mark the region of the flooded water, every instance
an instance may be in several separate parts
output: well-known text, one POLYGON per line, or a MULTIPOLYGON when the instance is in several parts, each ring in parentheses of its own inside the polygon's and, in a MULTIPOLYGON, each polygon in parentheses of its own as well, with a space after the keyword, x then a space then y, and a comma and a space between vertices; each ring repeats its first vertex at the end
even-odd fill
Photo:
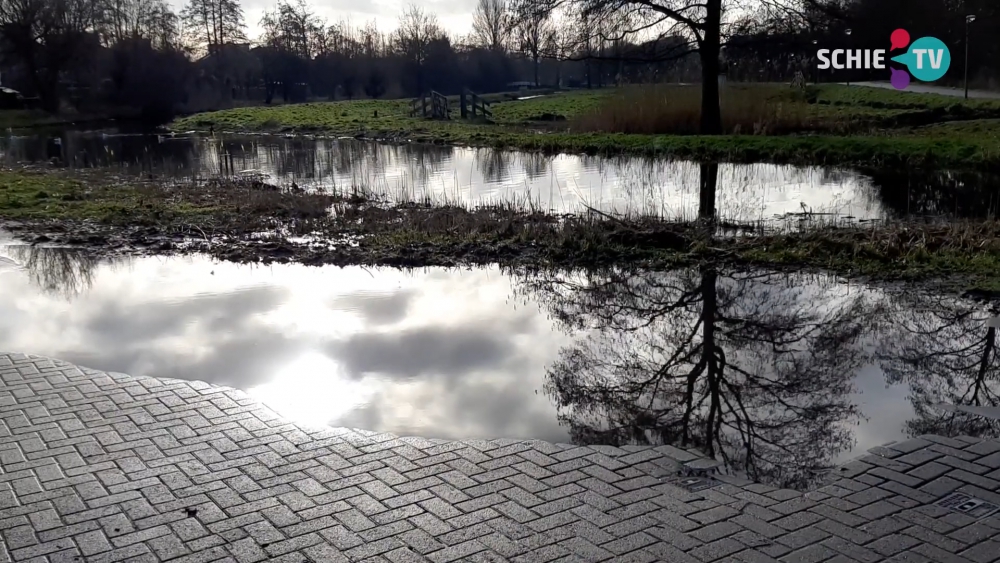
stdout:
MULTIPOLYGON (((695 163, 636 158, 616 158, 558 155, 413 144, 389 145, 343 139, 226 136, 214 138, 185 135, 125 135, 98 131, 61 133, 58 137, 37 135, 0 137, 0 154, 6 162, 45 162, 55 158, 69 167, 104 167, 116 172, 187 177, 258 172, 278 184, 322 189, 363 187, 399 199, 420 199, 467 204, 501 201, 531 204, 550 211, 575 212, 591 207, 605 211, 648 213, 673 218, 695 218, 699 202, 699 166, 695 163)), ((917 215, 976 217, 994 213, 1000 205, 1000 176, 949 172, 919 175, 906 171, 878 171, 870 173, 814 167, 755 165, 720 165, 715 208, 722 219, 757 222, 810 211, 812 219, 833 218, 854 221, 917 215)))
POLYGON ((487 269, 378 270, 287 265, 263 268, 221 263, 198 257, 100 261, 62 250, 0 246, 0 350, 53 356, 93 368, 142 375, 199 380, 242 388, 296 421, 440 438, 527 438, 593 444, 692 444, 758 479, 796 487, 809 486, 827 467, 882 443, 924 433, 1000 436, 1000 423, 941 411, 937 403, 1000 406, 995 330, 987 321, 998 313, 988 305, 901 287, 882 288, 850 285, 830 277, 712 268, 663 272, 524 273, 487 269))

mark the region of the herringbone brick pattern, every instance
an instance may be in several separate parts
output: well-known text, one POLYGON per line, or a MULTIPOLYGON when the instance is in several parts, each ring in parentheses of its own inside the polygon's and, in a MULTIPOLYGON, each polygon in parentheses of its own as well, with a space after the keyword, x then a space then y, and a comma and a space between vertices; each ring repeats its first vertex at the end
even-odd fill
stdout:
POLYGON ((677 448, 580 447, 529 441, 448 441, 419 439, 345 429, 307 429, 288 423, 241 392, 199 383, 108 374, 38 357, 0 354, 0 561, 65 562, 251 562, 567 561, 773 562, 936 561, 985 563, 1000 558, 1000 518, 976 520, 928 505, 945 492, 965 489, 986 500, 999 500, 1000 443, 967 439, 915 440, 883 449, 844 467, 835 483, 808 495, 724 477, 726 484, 695 494, 663 482, 695 456, 677 448))

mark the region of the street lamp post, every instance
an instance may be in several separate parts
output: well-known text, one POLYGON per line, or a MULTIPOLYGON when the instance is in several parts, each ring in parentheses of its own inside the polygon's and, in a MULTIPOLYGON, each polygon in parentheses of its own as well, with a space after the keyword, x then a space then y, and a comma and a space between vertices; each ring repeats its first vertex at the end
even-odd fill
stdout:
POLYGON ((968 89, 968 74, 969 52, 969 24, 975 21, 976 17, 975 15, 967 15, 965 18, 965 53, 964 86, 964 96, 967 101, 969 96, 968 89))
MULTIPOLYGON (((849 28, 845 30, 845 34, 848 38, 852 35, 852 30, 853 29, 849 28)), ((849 81, 850 73, 850 69, 848 69, 848 77, 846 83, 847 86, 850 86, 850 79, 849 81)), ((849 38, 847 42, 848 49, 850 48, 851 44, 849 38)))

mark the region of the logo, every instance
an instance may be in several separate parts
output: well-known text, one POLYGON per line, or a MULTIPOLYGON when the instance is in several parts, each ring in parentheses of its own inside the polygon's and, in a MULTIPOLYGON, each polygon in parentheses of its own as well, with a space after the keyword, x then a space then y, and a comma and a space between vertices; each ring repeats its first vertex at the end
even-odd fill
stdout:
MULTIPOLYGON (((933 82, 943 77, 950 67, 951 57, 948 47, 939 39, 932 37, 923 37, 911 42, 909 33, 903 29, 897 29, 890 35, 891 45, 889 52, 909 46, 906 53, 892 57, 892 61, 906 66, 907 70, 902 70, 889 67, 891 72, 890 82, 894 88, 901 90, 909 86, 912 76, 923 82, 933 82)), ((818 69, 886 69, 885 59, 887 51, 883 49, 819 49, 817 53, 818 69)))
POLYGON ((891 50, 906 47, 909 43, 909 48, 906 53, 893 57, 891 60, 906 66, 908 71, 891 69, 891 83, 895 89, 903 90, 910 84, 910 75, 924 82, 933 82, 943 77, 950 67, 951 57, 948 47, 939 39, 932 37, 923 37, 915 40, 911 45, 909 33, 902 29, 898 29, 891 34, 891 50))

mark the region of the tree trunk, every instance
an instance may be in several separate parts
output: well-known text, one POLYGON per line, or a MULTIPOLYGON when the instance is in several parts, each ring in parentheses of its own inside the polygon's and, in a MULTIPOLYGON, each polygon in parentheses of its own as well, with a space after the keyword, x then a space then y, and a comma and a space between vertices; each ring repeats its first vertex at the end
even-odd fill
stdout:
POLYGON ((718 78, 720 69, 719 61, 721 45, 721 0, 707 0, 704 38, 700 47, 700 54, 702 70, 702 86, 701 133, 707 135, 722 134, 722 128, 718 78))
POLYGON ((719 165, 715 163, 700 164, 700 184, 698 217, 704 219, 713 219, 716 214, 715 204, 716 200, 718 172, 719 165))
POLYGON ((534 84, 537 89, 539 86, 539 57, 536 53, 533 58, 534 64, 534 84))

